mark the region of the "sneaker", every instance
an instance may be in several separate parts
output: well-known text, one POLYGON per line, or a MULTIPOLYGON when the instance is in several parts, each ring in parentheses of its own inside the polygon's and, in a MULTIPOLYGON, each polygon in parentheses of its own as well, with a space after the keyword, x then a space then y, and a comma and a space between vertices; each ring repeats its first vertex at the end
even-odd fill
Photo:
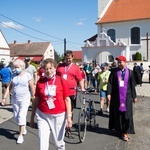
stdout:
POLYGON ((24 141, 23 136, 19 136, 17 142, 17 144, 22 144, 24 141))
POLYGON ((99 115, 103 115, 103 110, 102 108, 99 112, 98 110, 98 113, 99 115))
POLYGON ((26 135, 27 134, 26 125, 24 128, 23 135, 26 135))
POLYGON ((107 108, 106 111, 107 112, 109 113, 109 108, 107 108))

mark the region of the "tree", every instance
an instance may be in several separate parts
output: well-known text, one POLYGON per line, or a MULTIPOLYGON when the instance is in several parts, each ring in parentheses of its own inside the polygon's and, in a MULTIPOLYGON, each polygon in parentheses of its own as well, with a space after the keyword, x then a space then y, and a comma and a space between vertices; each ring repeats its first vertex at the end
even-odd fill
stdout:
POLYGON ((63 55, 58 54, 55 50, 54 53, 54 57, 56 58, 54 58, 57 63, 59 63, 59 62, 64 60, 64 55, 62 54, 63 55))

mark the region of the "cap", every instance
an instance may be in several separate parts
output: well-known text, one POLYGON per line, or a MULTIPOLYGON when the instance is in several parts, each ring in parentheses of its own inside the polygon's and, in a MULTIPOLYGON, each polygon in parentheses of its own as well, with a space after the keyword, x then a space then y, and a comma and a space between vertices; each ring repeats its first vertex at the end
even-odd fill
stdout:
POLYGON ((25 61, 30 61, 30 57, 25 57, 25 61))
POLYGON ((122 56, 118 56, 117 58, 116 56, 116 60, 118 60, 126 62, 126 57, 122 56))
POLYGON ((106 63, 102 63, 100 67, 102 68, 106 67, 106 63))

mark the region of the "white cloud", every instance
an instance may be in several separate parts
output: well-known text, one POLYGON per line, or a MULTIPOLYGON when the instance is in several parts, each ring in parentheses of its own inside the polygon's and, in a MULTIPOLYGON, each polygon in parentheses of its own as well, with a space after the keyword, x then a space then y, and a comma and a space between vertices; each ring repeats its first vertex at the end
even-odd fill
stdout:
POLYGON ((86 18, 81 18, 79 22, 77 22, 77 25, 81 26, 84 25, 84 20, 85 22, 86 18))
POLYGON ((42 18, 40 17, 33 17, 33 21, 34 20, 37 22, 41 22, 42 18))
POLYGON ((79 22, 78 21, 77 25, 81 26, 85 24, 83 22, 79 22))
POLYGON ((25 28, 24 27, 20 25, 16 24, 13 22, 3 22, 1 23, 2 27, 7 28, 21 29, 25 28))

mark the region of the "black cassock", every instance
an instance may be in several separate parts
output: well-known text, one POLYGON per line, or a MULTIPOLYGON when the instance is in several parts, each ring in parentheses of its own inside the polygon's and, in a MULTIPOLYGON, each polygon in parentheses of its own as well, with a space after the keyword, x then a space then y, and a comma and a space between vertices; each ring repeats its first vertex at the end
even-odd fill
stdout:
POLYGON ((119 111, 120 102, 119 95, 119 87, 117 73, 117 68, 113 68, 115 69, 111 70, 111 75, 110 73, 109 80, 107 90, 107 95, 111 95, 110 107, 109 122, 109 129, 113 130, 113 129, 121 133, 130 133, 134 134, 135 133, 134 129, 133 116, 133 98, 136 98, 135 82, 134 78, 133 71, 130 70, 129 73, 129 78, 127 88, 126 105, 126 111, 124 112, 119 111))
POLYGON ((140 66, 134 66, 133 69, 134 78, 137 85, 138 84, 142 84, 141 71, 140 66))

